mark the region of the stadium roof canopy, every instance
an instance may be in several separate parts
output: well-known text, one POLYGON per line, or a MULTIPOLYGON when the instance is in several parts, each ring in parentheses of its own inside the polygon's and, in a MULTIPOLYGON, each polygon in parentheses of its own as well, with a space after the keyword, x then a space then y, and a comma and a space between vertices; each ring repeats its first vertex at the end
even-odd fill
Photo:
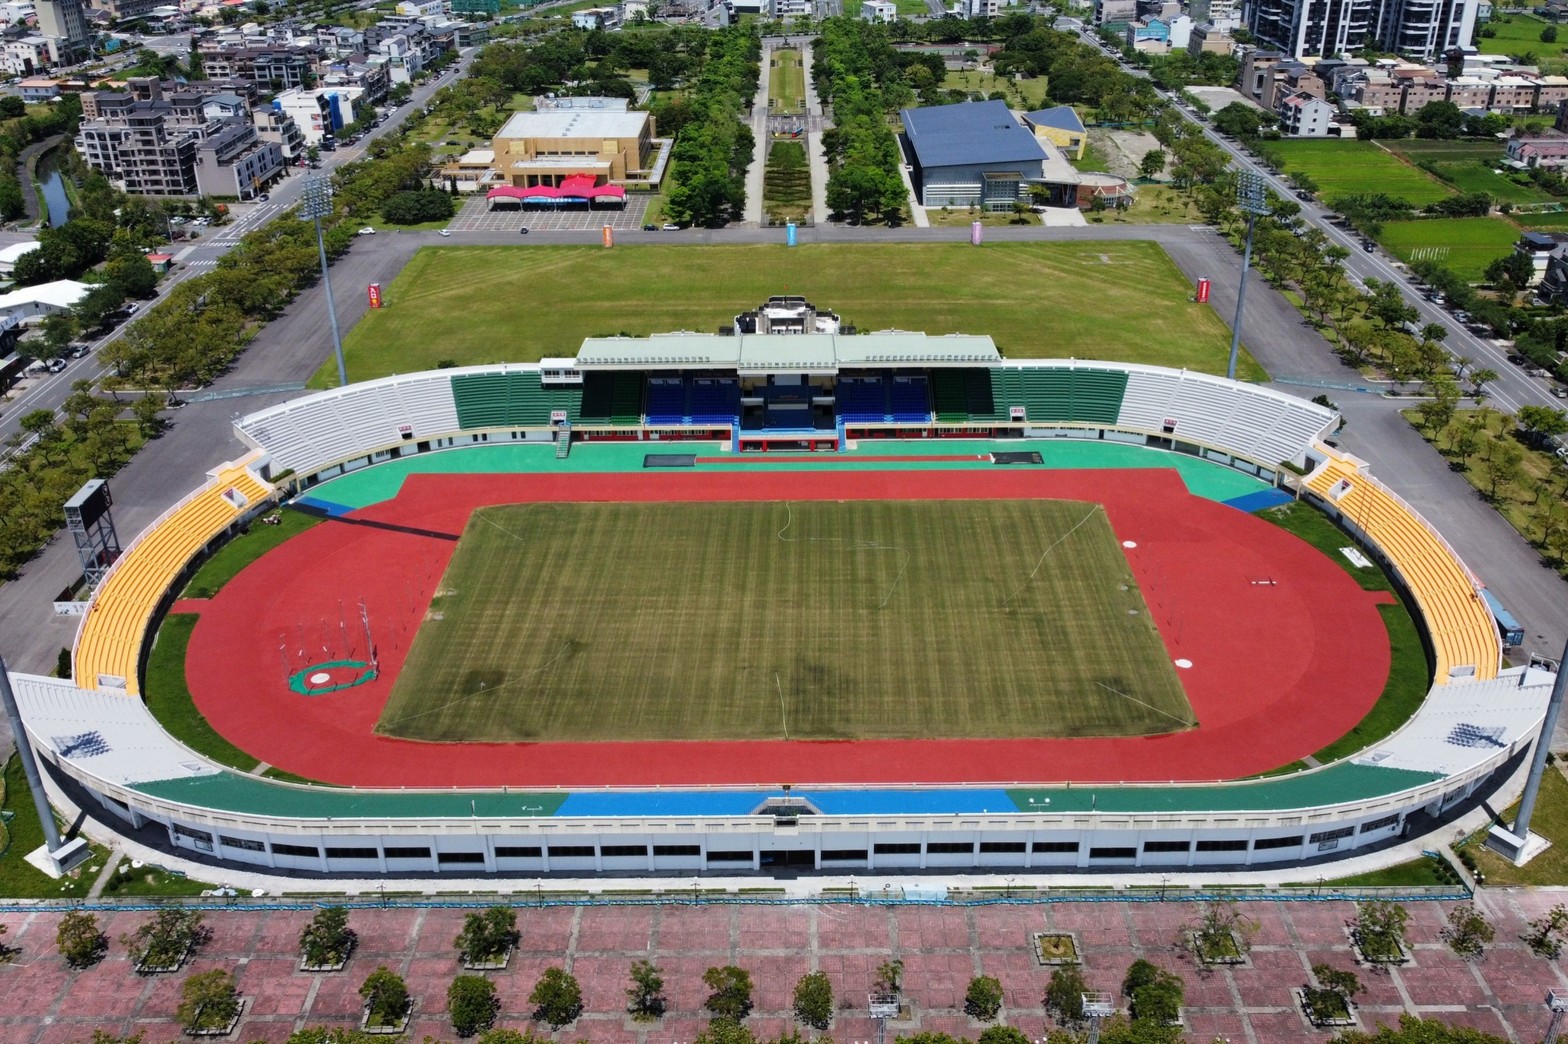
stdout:
POLYGON ((846 369, 889 369, 924 366, 989 367, 1002 361, 991 337, 959 334, 932 336, 917 332, 883 331, 869 334, 754 334, 732 335, 689 333, 658 334, 648 338, 609 337, 585 339, 575 361, 579 370, 639 368, 649 370, 732 369, 748 373, 771 372, 833 373, 846 369))

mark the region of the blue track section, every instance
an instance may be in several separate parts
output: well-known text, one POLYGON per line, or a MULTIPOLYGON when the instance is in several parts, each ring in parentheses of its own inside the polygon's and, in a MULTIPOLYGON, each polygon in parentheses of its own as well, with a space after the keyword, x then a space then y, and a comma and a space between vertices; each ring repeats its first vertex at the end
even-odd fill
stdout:
POLYGON ((1257 512, 1291 502, 1294 498, 1288 491, 1272 488, 1250 493, 1224 501, 1227 505, 1249 513, 1257 512))
POLYGON ((330 517, 337 517, 349 514, 356 508, 309 496, 298 498, 295 503, 309 508, 327 513, 330 517))
POLYGON ((572 792, 554 815, 558 817, 630 817, 672 815, 707 816, 750 816, 767 798, 789 798, 805 800, 824 814, 839 815, 896 814, 949 814, 1018 811, 1005 789, 945 790, 888 789, 864 790, 792 791, 788 796, 779 790, 733 791, 682 791, 572 792))

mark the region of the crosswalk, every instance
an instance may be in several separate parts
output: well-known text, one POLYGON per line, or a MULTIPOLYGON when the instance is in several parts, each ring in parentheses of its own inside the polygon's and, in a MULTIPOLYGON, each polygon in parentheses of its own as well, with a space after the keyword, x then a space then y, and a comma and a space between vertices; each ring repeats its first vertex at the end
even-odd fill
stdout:
POLYGON ((188 269, 198 269, 215 267, 217 263, 217 258, 193 259, 185 263, 188 269))

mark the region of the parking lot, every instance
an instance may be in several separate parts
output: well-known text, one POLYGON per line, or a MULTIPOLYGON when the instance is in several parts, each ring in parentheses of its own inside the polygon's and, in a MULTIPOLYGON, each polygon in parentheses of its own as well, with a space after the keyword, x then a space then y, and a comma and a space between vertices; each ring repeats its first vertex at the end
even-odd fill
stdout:
POLYGON ((606 207, 590 209, 580 206, 555 210, 544 208, 522 208, 499 202, 493 211, 488 201, 481 197, 468 198, 448 227, 455 232, 481 232, 514 231, 523 226, 539 231, 585 231, 601 229, 605 224, 619 230, 638 229, 645 223, 645 215, 653 196, 647 193, 629 193, 623 208, 606 207))

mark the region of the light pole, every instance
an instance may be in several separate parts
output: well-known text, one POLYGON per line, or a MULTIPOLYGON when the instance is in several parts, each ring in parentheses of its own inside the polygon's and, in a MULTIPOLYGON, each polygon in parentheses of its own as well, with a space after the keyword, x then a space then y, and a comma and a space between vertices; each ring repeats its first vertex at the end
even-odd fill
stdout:
MULTIPOLYGON (((1565 643, 1546 710, 1540 734, 1537 739, 1530 769, 1521 799, 1519 810, 1510 832, 1500 826, 1492 828, 1489 837, 1492 847, 1502 849, 1504 854, 1518 861, 1523 859, 1530 835, 1530 822, 1546 764, 1551 741, 1565 698, 1568 694, 1568 643, 1565 643)), ((1568 1005, 1568 992, 1563 998, 1568 1005)))
POLYGON ((1553 989, 1546 994, 1545 1002, 1551 1014, 1549 1024, 1542 1044, 1554 1044, 1558 1039, 1564 1013, 1568 1011, 1568 993, 1560 993, 1553 989))
POLYGON ((1227 372, 1227 378, 1235 381, 1244 310, 1244 304, 1247 274, 1250 266, 1255 219, 1268 211, 1264 183, 1260 175, 1250 171, 1239 171, 1237 186, 1237 207, 1248 216, 1243 259, 1227 372))
POLYGON ((47 799, 28 736, 23 724, 4 660, 0 656, 0 697, 13 737, 45 839, 45 848, 49 858, 62 872, 89 853, 85 841, 79 838, 69 843, 64 842, 59 832, 47 799))
POLYGON ((347 385, 346 368, 327 262, 321 220, 332 213, 330 184, 327 178, 313 175, 306 180, 303 191, 300 212, 300 216, 314 221, 322 276, 340 386, 347 385))

